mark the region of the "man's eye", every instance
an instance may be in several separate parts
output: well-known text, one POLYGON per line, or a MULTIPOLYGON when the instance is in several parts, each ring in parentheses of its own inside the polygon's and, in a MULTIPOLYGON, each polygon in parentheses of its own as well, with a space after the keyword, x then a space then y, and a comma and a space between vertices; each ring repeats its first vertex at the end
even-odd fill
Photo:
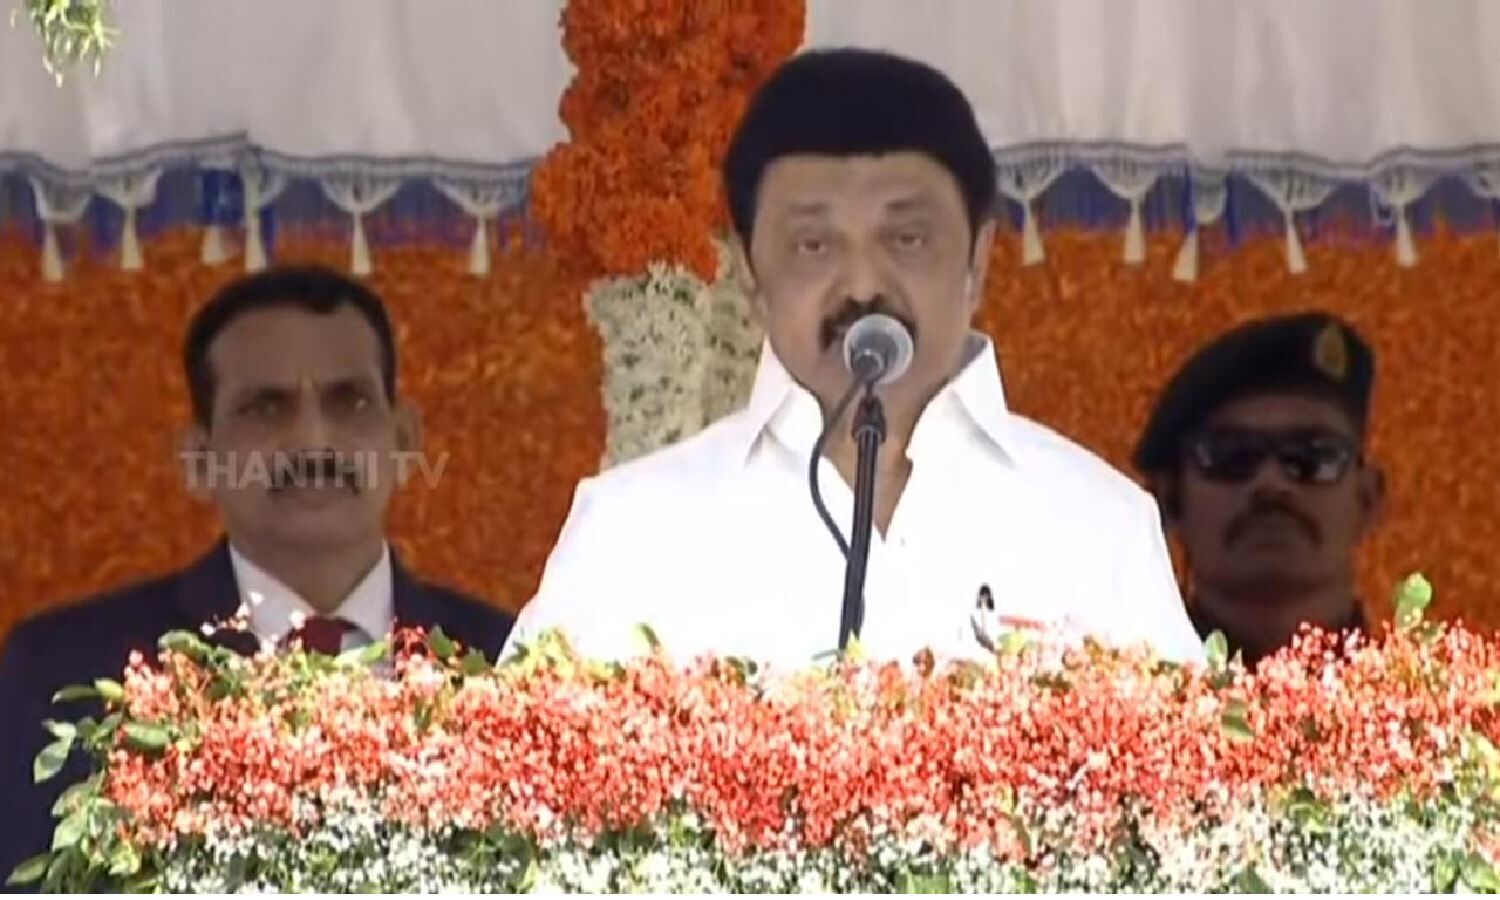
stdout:
POLYGON ((896 232, 894 242, 899 248, 905 250, 916 250, 925 247, 929 241, 926 232, 912 230, 896 232))
POLYGON ((364 392, 351 390, 338 393, 335 399, 339 407, 352 411, 362 411, 370 407, 370 399, 364 392))
POLYGON ((276 398, 267 397, 253 398, 240 405, 238 412, 243 416, 254 418, 266 418, 273 417, 281 412, 284 408, 284 404, 276 398))

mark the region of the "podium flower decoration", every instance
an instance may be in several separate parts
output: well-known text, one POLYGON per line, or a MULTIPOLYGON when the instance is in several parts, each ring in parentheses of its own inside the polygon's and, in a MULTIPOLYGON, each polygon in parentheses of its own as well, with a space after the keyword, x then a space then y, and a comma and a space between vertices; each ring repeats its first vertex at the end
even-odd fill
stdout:
POLYGON ((1143 650, 1005 639, 990 662, 875 663, 850 656, 799 672, 763 671, 747 660, 705 659, 678 664, 648 635, 639 658, 606 665, 581 658, 555 633, 496 666, 439 634, 400 633, 388 659, 380 647, 332 659, 299 652, 241 657, 182 633, 166 637, 156 666, 136 658, 120 683, 104 681, 62 697, 102 700, 105 717, 49 726, 57 740, 36 762, 42 778, 78 749, 94 759, 94 774, 61 796, 54 850, 23 865, 16 879, 55 890, 496 891, 1362 891, 1495 890, 1500 834, 1500 642, 1420 618, 1430 591, 1418 580, 1403 590, 1400 622, 1376 642, 1312 631, 1250 673, 1213 642, 1208 667, 1166 665, 1143 650))

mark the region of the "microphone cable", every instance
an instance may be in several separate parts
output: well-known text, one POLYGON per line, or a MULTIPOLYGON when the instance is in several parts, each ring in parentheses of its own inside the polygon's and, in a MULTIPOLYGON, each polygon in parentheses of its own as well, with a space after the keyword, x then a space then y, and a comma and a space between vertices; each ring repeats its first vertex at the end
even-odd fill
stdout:
POLYGON ((809 484, 814 505, 822 521, 833 537, 843 556, 847 562, 849 552, 848 541, 833 519, 823 498, 819 483, 819 471, 825 445, 832 428, 842 421, 850 405, 863 387, 862 383, 856 380, 836 406, 832 415, 824 424, 813 446, 808 472, 809 484))

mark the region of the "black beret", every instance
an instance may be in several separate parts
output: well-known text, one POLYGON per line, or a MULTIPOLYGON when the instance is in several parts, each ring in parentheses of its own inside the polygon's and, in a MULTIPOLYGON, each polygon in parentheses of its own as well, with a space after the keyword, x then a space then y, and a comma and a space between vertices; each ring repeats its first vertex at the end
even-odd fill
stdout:
POLYGON ((1171 379, 1159 397, 1135 450, 1134 464, 1143 474, 1175 469, 1181 440, 1224 404, 1250 394, 1281 390, 1303 390, 1322 394, 1341 405, 1362 430, 1366 424, 1374 378, 1374 354, 1364 339, 1346 322, 1326 312, 1314 311, 1251 321, 1229 331, 1194 354, 1171 379))

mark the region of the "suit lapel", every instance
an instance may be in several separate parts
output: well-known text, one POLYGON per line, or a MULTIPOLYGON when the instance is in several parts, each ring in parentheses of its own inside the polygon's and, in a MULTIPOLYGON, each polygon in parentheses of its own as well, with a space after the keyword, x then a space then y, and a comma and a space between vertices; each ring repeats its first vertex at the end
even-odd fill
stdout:
POLYGON ((441 603, 402 563, 396 552, 392 548, 391 561, 393 604, 396 629, 414 627, 430 631, 442 618, 441 603))
MULTIPOLYGON (((221 538, 209 552, 180 574, 177 581, 175 602, 183 621, 183 628, 197 632, 203 625, 223 622, 234 616, 242 602, 229 551, 227 539, 221 538)), ((210 642, 247 654, 255 652, 259 644, 251 633, 221 629, 210 636, 210 642)))

